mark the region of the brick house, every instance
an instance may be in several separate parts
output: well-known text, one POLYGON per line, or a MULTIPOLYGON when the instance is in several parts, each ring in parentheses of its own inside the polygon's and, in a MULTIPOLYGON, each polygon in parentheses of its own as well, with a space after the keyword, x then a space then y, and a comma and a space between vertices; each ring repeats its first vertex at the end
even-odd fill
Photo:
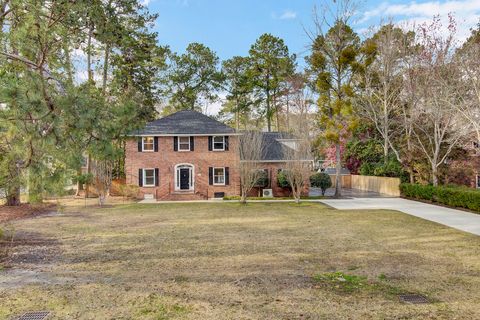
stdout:
MULTIPOLYGON (((178 112, 151 122, 142 129, 132 133, 126 143, 125 165, 126 183, 139 186, 139 198, 153 198, 159 200, 191 200, 217 198, 228 196, 240 195, 240 179, 237 168, 240 162, 237 145, 239 134, 232 128, 205 115, 194 111, 186 111, 178 112)), ((292 139, 280 133, 263 133, 263 141, 266 145, 262 161, 271 183, 263 188, 271 188, 274 196, 285 196, 290 192, 277 186, 276 179, 276 174, 282 167, 282 149, 288 146, 292 139)), ((258 195, 261 189, 252 190, 252 195, 258 195)))

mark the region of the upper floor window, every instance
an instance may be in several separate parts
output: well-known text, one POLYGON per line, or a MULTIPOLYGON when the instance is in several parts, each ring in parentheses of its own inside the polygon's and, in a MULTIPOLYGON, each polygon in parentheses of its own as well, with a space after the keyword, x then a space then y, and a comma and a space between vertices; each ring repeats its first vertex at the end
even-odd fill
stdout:
POLYGON ((225 149, 225 137, 223 136, 214 136, 213 139, 213 150, 216 151, 224 151, 225 149))
POLYGON ((187 137, 182 136, 184 137, 178 137, 178 150, 181 151, 189 151, 191 150, 190 145, 190 137, 186 136, 187 137))
POLYGON ((152 137, 143 137, 142 140, 142 151, 146 152, 151 151, 153 152, 154 150, 154 138, 152 137))

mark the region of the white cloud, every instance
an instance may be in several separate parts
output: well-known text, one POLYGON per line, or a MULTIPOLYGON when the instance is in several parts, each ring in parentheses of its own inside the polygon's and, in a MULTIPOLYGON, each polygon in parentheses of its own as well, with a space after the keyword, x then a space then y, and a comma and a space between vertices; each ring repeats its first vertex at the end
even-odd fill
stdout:
POLYGON ((457 35, 462 40, 466 39, 470 33, 470 29, 480 22, 480 0, 466 0, 448 1, 429 1, 420 3, 415 1, 404 4, 392 4, 385 2, 379 5, 374 9, 364 12, 356 23, 361 24, 371 22, 376 19, 392 19, 404 27, 418 25, 422 23, 428 23, 432 21, 433 16, 440 15, 442 24, 446 28, 448 25, 448 14, 453 14, 457 23, 457 35))
POLYGON ((289 10, 285 10, 279 15, 276 13, 272 13, 272 17, 275 19, 284 20, 291 20, 296 18, 297 17, 297 13, 295 11, 289 10))

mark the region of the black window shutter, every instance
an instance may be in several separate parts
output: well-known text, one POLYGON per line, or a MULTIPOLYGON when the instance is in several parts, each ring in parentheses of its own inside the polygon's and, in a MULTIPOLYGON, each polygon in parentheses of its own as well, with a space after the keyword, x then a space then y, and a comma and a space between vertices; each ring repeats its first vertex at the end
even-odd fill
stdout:
POLYGON ((225 136, 224 138, 225 146, 225 151, 228 151, 229 149, 229 136, 225 136))
POLYGON ((268 169, 264 169, 265 174, 267 178, 267 187, 270 186, 271 179, 270 178, 269 171, 268 169))
POLYGON ((173 147, 174 151, 178 151, 178 137, 176 136, 174 136, 173 141, 173 147))
POLYGON ((138 140, 138 152, 142 152, 142 142, 143 138, 141 137, 139 137, 138 140))
POLYGON ((212 149, 213 143, 213 138, 214 137, 210 136, 208 138, 208 150, 211 151, 212 151, 213 147, 212 149))
POLYGON ((194 137, 192 136, 190 136, 190 151, 194 151, 194 137))
POLYGON ((213 185, 213 167, 209 167, 209 185, 213 185))
POLYGON ((139 169, 139 173, 138 175, 139 181, 138 179, 139 185, 141 188, 143 185, 143 169, 139 169))
POLYGON ((155 186, 159 186, 159 169, 157 168, 155 168, 155 186))
POLYGON ((225 167, 225 185, 229 185, 229 167, 225 167))
POLYGON ((158 152, 158 137, 154 137, 154 151, 157 152, 158 152))

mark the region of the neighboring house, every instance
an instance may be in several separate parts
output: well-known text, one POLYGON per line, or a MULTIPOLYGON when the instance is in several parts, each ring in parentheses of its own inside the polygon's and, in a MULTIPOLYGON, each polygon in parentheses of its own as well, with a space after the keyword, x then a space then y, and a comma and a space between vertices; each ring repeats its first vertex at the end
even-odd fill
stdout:
MULTIPOLYGON (((127 139, 125 165, 126 183, 140 186, 140 198, 153 198, 159 200, 190 200, 214 198, 220 198, 224 196, 240 195, 240 180, 238 169, 240 161, 238 150, 238 133, 232 128, 205 115, 194 111, 180 111, 149 123, 142 129, 130 135, 131 139, 127 139)), ((293 139, 284 137, 279 133, 264 133, 265 150, 262 161, 268 171, 270 183, 274 195, 282 196, 288 193, 283 188, 279 188, 276 183, 276 172, 282 168, 282 148, 295 141, 293 139)))

